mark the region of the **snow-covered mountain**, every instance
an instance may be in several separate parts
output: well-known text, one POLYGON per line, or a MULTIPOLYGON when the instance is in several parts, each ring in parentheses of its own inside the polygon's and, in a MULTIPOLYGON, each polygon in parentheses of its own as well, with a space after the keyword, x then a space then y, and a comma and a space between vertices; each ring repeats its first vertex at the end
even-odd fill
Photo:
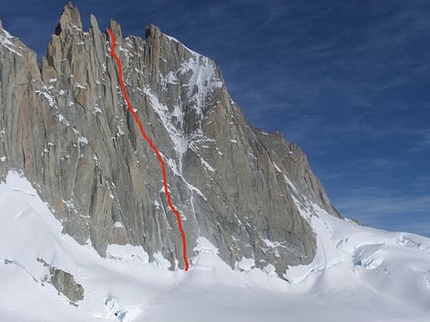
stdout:
POLYGON ((331 204, 321 184, 312 171, 302 151, 277 133, 268 134, 251 126, 229 95, 221 74, 213 61, 190 50, 152 25, 148 26, 145 39, 133 36, 123 39, 119 24, 111 20, 110 27, 117 39, 117 52, 123 64, 125 84, 137 113, 165 161, 169 186, 173 200, 181 215, 187 238, 190 271, 183 271, 182 244, 175 217, 168 207, 158 162, 153 152, 142 138, 125 104, 118 80, 118 70, 109 52, 112 41, 106 32, 101 32, 95 17, 91 16, 91 26, 88 32, 83 31, 79 11, 70 4, 65 7, 41 65, 37 66, 35 53, 0 26, 0 219, 0 321, 213 321, 428 321, 430 317, 430 240, 413 234, 385 232, 364 227, 342 217, 331 204))

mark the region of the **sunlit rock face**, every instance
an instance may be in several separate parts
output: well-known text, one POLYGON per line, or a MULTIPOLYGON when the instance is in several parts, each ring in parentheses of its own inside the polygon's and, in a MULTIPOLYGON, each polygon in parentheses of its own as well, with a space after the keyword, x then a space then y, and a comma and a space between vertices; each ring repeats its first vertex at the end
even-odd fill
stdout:
MULTIPOLYGON (((171 263, 171 269, 183 268, 182 245, 176 219, 166 202, 159 163, 152 150, 141 136, 139 130, 127 108, 119 84, 117 67, 110 54, 111 40, 107 32, 100 30, 96 18, 91 15, 89 31, 83 31, 79 10, 70 4, 65 7, 40 66, 36 61, 36 54, 0 26, 0 175, 4 177, 10 169, 22 171, 49 205, 67 233, 82 244, 90 244, 104 257, 108 244, 129 244, 142 246, 152 261, 158 252, 171 263)), ((281 277, 289 265, 309 264, 314 258, 316 249, 315 237, 309 222, 299 214, 298 203, 310 200, 334 216, 341 216, 331 205, 323 187, 310 168, 305 155, 296 145, 288 142, 278 133, 268 134, 250 125, 239 106, 231 99, 219 69, 213 61, 190 50, 152 25, 147 26, 145 38, 133 36, 122 39, 120 24, 112 20, 109 26, 117 37, 117 51, 124 69, 124 80, 132 103, 147 132, 163 156, 166 165, 169 188, 175 205, 181 214, 187 238, 189 258, 194 255, 198 237, 204 237, 217 247, 219 256, 233 268, 244 258, 253 259, 256 267, 262 268, 272 265, 281 277)))

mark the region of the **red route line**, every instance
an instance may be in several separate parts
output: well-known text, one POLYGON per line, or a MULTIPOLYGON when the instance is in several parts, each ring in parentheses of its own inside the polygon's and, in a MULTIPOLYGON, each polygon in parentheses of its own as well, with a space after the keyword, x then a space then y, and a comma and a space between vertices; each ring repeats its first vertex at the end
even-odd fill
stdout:
POLYGON ((108 29, 108 32, 113 42, 110 51, 112 57, 116 60, 118 68, 118 73, 120 85, 126 102, 129 110, 131 113, 139 128, 142 135, 156 155, 161 166, 164 188, 168 204, 171 209, 177 218, 178 226, 181 235, 183 247, 183 257, 185 264, 185 271, 188 271, 189 267, 189 262, 187 256, 186 236, 184 232, 180 215, 178 211, 174 206, 172 202, 167 183, 167 176, 165 167, 165 163, 159 151, 152 141, 147 135, 139 118, 133 108, 123 81, 123 76, 122 65, 120 60, 118 56, 115 52, 116 42, 116 38, 111 29, 108 29))

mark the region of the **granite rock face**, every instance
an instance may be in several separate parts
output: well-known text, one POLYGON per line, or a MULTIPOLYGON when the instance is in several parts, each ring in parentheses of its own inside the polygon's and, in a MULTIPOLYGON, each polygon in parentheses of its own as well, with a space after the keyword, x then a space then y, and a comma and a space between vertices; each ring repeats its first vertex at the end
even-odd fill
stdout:
MULTIPOLYGON (((106 32, 100 30, 96 18, 91 15, 89 32, 83 31, 79 10, 69 3, 64 10, 40 65, 36 63, 36 54, 0 27, 0 177, 12 169, 19 170, 32 182, 64 227, 64 231, 82 244, 89 243, 104 257, 108 244, 129 244, 142 246, 153 261, 158 252, 171 263, 171 269, 183 268, 182 245, 175 216, 168 207, 162 185, 160 166, 153 152, 144 140, 126 106, 119 85, 117 67, 110 54, 111 40, 106 32)), ((182 217, 188 245, 188 257, 192 259, 198 236, 207 237, 219 250, 219 256, 233 268, 244 258, 253 258, 256 267, 263 268, 270 264, 281 277, 289 265, 308 264, 314 258, 316 247, 315 236, 309 223, 300 215, 294 200, 310 200, 335 216, 342 217, 331 205, 323 187, 310 168, 305 155, 296 145, 288 142, 278 133, 268 134, 250 125, 239 106, 231 99, 219 70, 213 61, 190 50, 152 25, 147 26, 145 39, 133 36, 123 39, 120 25, 112 20, 109 27, 116 34, 118 45, 116 50, 124 67, 124 79, 131 101, 148 134, 160 151, 166 163, 169 186, 174 202, 182 217)))

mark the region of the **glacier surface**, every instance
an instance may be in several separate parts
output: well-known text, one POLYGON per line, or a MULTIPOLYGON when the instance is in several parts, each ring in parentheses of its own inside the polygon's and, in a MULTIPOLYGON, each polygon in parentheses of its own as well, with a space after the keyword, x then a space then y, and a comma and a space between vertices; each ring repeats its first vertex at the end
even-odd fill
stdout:
POLYGON ((331 216, 311 202, 298 204, 303 216, 310 222, 318 238, 317 256, 310 265, 290 267, 282 280, 269 266, 262 271, 252 266, 253 261, 244 259, 233 270, 219 258, 217 248, 204 238, 199 238, 189 272, 168 270, 169 262, 159 253, 152 263, 141 247, 126 245, 109 245, 106 258, 101 258, 88 241, 87 245, 80 245, 71 237, 62 233, 63 228, 26 178, 16 172, 10 171, 4 183, 0 183, 0 321, 198 321, 430 321, 430 239, 413 234, 388 232, 360 226, 352 222, 331 216), (84 299, 74 303, 58 292, 49 280, 49 267, 55 267, 71 274, 84 289, 84 299))

